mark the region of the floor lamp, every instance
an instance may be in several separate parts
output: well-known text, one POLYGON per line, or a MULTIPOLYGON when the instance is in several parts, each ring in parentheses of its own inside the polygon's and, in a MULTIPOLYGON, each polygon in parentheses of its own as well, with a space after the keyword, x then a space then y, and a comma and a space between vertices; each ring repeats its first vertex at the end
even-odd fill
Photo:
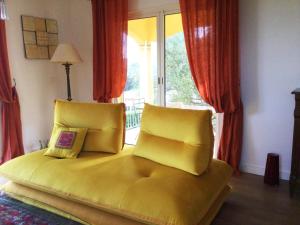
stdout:
POLYGON ((66 73, 67 79, 67 92, 68 96, 67 100, 70 101, 72 100, 71 94, 70 77, 70 66, 74 64, 76 64, 82 62, 82 60, 76 49, 75 49, 73 45, 69 44, 59 44, 54 53, 51 59, 51 62, 55 63, 59 63, 65 66, 66 73))

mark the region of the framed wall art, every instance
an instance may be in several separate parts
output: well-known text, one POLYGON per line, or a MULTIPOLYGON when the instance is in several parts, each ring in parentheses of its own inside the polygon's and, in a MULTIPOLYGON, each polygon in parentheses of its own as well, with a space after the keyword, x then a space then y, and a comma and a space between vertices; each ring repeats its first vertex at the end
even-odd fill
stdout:
POLYGON ((25 58, 30 59, 51 59, 52 56, 58 44, 58 25, 56 20, 37 17, 29 16, 22 15, 21 17, 23 37, 24 44, 25 58))

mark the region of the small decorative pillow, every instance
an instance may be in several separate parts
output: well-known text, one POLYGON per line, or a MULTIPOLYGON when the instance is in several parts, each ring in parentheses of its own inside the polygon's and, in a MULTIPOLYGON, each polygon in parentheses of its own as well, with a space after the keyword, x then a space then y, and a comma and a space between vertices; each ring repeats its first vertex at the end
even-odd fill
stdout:
POLYGON ((55 125, 52 132, 51 138, 49 142, 49 146, 47 150, 43 155, 50 156, 61 158, 76 158, 77 156, 80 152, 82 148, 86 134, 87 134, 87 128, 69 128, 61 126, 55 125))

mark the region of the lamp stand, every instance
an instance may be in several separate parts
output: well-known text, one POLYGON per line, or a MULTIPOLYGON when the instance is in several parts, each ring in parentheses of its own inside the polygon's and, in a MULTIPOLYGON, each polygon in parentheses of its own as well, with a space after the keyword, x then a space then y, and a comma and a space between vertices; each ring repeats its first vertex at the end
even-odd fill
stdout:
POLYGON ((68 96, 67 100, 69 101, 72 101, 71 94, 70 79, 70 66, 73 64, 66 63, 62 65, 66 66, 65 67, 67 79, 67 92, 68 96))

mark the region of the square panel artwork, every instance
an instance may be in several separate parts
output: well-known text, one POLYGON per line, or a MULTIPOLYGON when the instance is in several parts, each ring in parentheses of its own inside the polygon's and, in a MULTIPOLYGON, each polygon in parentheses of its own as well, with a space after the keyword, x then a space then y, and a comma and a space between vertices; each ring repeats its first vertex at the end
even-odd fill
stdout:
POLYGON ((58 25, 56 20, 52 19, 47 19, 36 17, 30 16, 26 16, 22 15, 21 17, 24 43, 25 57, 28 59, 51 59, 58 44, 58 25))

